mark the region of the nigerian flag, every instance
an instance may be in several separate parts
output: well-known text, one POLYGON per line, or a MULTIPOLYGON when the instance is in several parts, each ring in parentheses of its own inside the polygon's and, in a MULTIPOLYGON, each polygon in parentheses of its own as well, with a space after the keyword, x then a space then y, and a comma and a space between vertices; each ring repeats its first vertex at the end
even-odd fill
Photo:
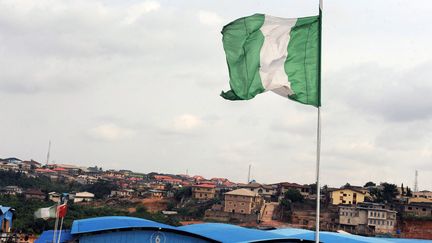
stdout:
POLYGON ((297 18, 281 18, 260 14, 250 16, 238 19, 225 26, 222 31, 224 48, 229 71, 231 91, 222 92, 221 97, 230 100, 248 100, 259 94, 269 90, 280 95, 302 103, 319 107, 320 103, 320 16, 297 18))

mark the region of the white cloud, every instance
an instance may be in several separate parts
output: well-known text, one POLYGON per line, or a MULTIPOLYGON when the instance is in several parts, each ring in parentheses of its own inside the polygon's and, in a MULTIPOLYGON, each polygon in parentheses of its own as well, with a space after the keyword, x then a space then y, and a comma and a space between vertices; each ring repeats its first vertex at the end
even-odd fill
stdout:
POLYGON ((89 134, 94 138, 107 141, 115 141, 132 137, 135 133, 132 129, 124 128, 112 123, 106 123, 93 128, 89 130, 89 134))
POLYGON ((223 23, 223 19, 217 14, 216 13, 202 10, 201 9, 198 13, 198 17, 200 22, 205 25, 214 26, 219 26, 223 23))
POLYGON ((202 122, 201 118, 197 117, 197 116, 189 114, 184 114, 182 115, 174 118, 174 128, 178 130, 190 130, 200 126, 201 124, 202 126, 202 122))
POLYGON ((139 4, 133 5, 132 6, 128 8, 126 18, 125 16, 124 22, 128 24, 132 24, 133 23, 137 20, 144 14, 148 13, 149 12, 156 11, 160 9, 160 5, 159 2, 153 1, 146 1, 144 2, 139 4))

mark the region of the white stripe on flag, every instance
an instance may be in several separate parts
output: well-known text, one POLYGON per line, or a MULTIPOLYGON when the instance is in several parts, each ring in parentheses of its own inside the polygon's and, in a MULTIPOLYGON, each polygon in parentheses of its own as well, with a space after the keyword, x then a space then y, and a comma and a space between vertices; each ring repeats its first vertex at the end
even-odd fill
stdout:
POLYGON ((290 34, 291 28, 297 23, 297 18, 286 19, 265 15, 264 25, 260 29, 265 38, 260 53, 260 75, 263 87, 267 90, 271 90, 278 94, 286 97, 293 94, 288 77, 285 71, 284 65, 288 55, 287 51, 290 38, 290 34))

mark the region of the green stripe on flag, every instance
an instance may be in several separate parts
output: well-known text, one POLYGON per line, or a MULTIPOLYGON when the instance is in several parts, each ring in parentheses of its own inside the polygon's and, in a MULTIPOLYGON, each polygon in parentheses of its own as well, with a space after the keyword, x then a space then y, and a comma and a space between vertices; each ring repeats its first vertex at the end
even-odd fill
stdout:
POLYGON ((246 100, 251 99, 265 90, 262 84, 259 72, 260 62, 260 51, 264 41, 264 37, 260 30, 260 29, 264 22, 264 14, 256 14, 251 16, 238 19, 225 26, 222 31, 223 37, 223 44, 226 55, 226 58, 229 70, 231 91, 226 92, 222 92, 221 96, 226 99, 233 100, 246 100))
POLYGON ((289 98, 304 104, 312 105, 317 107, 321 105, 320 97, 319 58, 319 18, 318 16, 298 18, 295 26, 291 30, 291 37, 288 46, 288 56, 285 65, 285 70, 288 76, 294 95, 290 96, 289 98))

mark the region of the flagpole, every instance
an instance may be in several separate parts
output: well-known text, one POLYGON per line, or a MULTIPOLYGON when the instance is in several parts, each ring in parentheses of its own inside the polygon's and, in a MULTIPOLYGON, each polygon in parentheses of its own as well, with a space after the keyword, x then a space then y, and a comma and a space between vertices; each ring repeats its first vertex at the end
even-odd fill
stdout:
MULTIPOLYGON (((320 242, 320 238, 319 234, 320 228, 320 200, 321 196, 320 189, 320 163, 321 141, 321 124, 320 103, 317 109, 317 134, 316 169, 316 189, 317 193, 316 204, 316 223, 315 242, 318 243, 320 242)), ((322 16, 323 0, 319 0, 319 55, 318 66, 319 94, 321 93, 321 41, 322 37, 321 33, 322 25, 322 16)))
POLYGON ((53 238, 52 242, 54 243, 56 242, 55 238, 56 240, 56 233, 58 225, 58 207, 60 204, 61 199, 60 197, 57 205, 56 208, 56 217, 54 230, 53 234, 53 238))
POLYGON ((64 217, 63 218, 62 216, 61 221, 59 232, 57 243, 61 243, 60 242, 62 231, 62 229, 64 217))

